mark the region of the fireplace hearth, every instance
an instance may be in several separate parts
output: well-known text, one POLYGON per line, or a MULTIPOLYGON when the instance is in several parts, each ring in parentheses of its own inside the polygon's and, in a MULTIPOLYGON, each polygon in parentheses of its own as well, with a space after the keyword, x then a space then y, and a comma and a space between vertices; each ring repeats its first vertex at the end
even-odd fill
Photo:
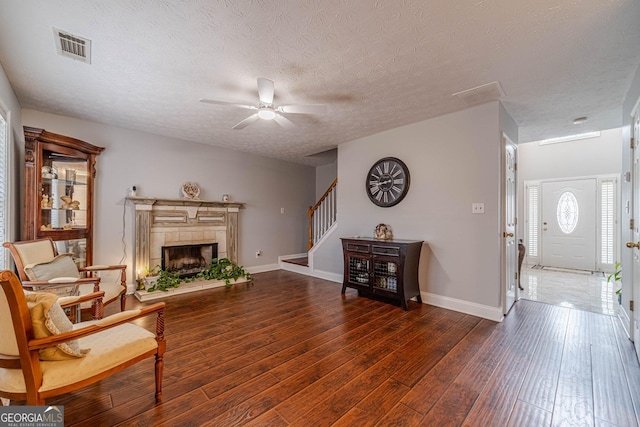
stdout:
POLYGON ((180 245, 162 246, 162 268, 171 273, 178 273, 181 278, 192 277, 209 267, 213 258, 218 258, 218 243, 211 243, 180 245))

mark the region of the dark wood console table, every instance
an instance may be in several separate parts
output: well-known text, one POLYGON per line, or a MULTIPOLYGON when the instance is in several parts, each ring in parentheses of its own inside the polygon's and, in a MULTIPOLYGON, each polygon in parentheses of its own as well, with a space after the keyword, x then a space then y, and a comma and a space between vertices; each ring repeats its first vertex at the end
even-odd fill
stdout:
POLYGON ((404 310, 408 310, 407 301, 415 296, 418 302, 422 303, 418 281, 418 267, 423 241, 394 239, 388 240, 382 240, 371 238, 342 238, 344 261, 344 274, 342 292, 344 294, 347 287, 357 289, 361 295, 368 297, 381 297, 385 299, 400 302, 404 310))

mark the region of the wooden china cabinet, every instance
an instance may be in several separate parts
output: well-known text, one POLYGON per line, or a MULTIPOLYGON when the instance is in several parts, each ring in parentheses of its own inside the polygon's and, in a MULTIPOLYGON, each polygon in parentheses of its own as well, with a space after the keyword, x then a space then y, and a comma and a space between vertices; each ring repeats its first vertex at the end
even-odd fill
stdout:
POLYGON ((79 267, 90 265, 92 261, 94 186, 96 157, 105 149, 74 138, 49 132, 43 129, 24 127, 25 141, 25 212, 23 230, 23 240, 52 237, 59 253, 72 253, 79 267))

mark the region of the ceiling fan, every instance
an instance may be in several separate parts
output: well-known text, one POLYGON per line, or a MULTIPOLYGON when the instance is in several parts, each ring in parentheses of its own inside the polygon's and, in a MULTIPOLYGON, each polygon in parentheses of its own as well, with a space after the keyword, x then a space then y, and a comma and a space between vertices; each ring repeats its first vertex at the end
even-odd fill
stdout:
POLYGON ((234 130, 242 129, 259 119, 268 120, 274 120, 276 123, 284 128, 291 128, 295 124, 281 114, 305 114, 318 115, 323 114, 326 110, 326 106, 321 104, 299 105, 289 105, 273 106, 274 90, 274 81, 264 78, 258 78, 257 81, 259 100, 258 106, 241 104, 216 100, 200 99, 200 102, 212 104, 228 106, 253 110, 257 110, 255 113, 233 126, 234 130))

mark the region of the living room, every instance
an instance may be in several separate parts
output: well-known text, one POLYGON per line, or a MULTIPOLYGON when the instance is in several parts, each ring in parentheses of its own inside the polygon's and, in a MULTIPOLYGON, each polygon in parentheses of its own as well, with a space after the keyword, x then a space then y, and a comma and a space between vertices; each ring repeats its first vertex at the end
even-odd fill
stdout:
MULTIPOLYGON (((279 268, 279 257, 307 252, 307 208, 316 202, 316 169, 327 165, 312 154, 337 147, 337 164, 339 220, 329 239, 313 251, 313 275, 340 282, 343 267, 338 237, 371 235, 378 223, 390 224, 396 237, 427 241, 420 273, 423 298, 431 302, 496 320, 500 319, 503 309, 500 223, 500 173, 501 132, 514 142, 532 140, 532 129, 518 125, 504 105, 514 105, 507 98, 432 117, 401 126, 406 120, 399 112, 384 119, 386 131, 366 130, 365 136, 338 143, 334 141, 313 142, 314 147, 296 148, 300 160, 293 162, 269 154, 269 149, 282 151, 280 140, 286 133, 273 123, 254 123, 260 133, 274 139, 249 149, 234 150, 221 142, 179 137, 180 132, 149 126, 143 131, 110 124, 108 118, 98 121, 64 114, 65 106, 35 108, 20 103, 15 96, 24 90, 24 83, 16 84, 3 71, 3 102, 11 113, 14 164, 13 169, 13 223, 19 225, 22 164, 23 143, 22 126, 32 126, 81 139, 106 148, 98 160, 96 181, 95 260, 104 263, 116 262, 126 254, 130 285, 135 281, 131 248, 134 244, 133 206, 125 202, 129 189, 136 185, 140 196, 178 198, 181 184, 187 180, 200 183, 202 199, 219 200, 228 193, 233 201, 246 203, 240 214, 239 261, 253 273, 279 268), (378 159, 390 155, 404 160, 412 174, 411 190, 403 202, 391 209, 380 209, 370 204, 362 189, 362 182, 369 167, 378 159), (472 215, 469 207, 475 202, 484 202, 487 211, 482 215, 472 215), (465 261, 465 269, 458 268, 461 259, 465 261)), ((83 64, 46 52, 65 67, 86 75, 97 65, 83 64)), ((626 104, 632 103, 635 85, 625 87, 626 104)), ((197 104, 205 115, 218 114, 211 106, 197 104)), ((623 106, 615 105, 600 114, 610 117, 623 106)), ((18 226, 8 231, 13 238, 19 237, 18 226)), ((615 127, 622 125, 622 118, 614 118, 615 127)), ((249 78, 242 87, 256 86, 249 78)), ((329 110, 338 108, 339 104, 329 106, 329 110)), ((34 40, 49 37, 43 34, 34 40)), ((372 129, 382 129, 377 123, 372 129)))
MULTIPOLYGON (((302 77, 289 70, 287 62, 266 66, 243 64, 237 81, 205 82, 189 91, 190 101, 198 106, 197 121, 215 123, 213 134, 194 125, 187 130, 174 124, 191 119, 181 108, 183 86, 191 84, 188 76, 169 94, 148 88, 146 93, 128 95, 109 77, 103 83, 113 84, 114 97, 103 105, 93 104, 92 91, 83 94, 85 101, 77 106, 61 103, 55 98, 39 99, 28 94, 40 85, 32 67, 10 61, 7 44, 0 44, 2 66, 0 73, 0 106, 9 116, 12 133, 10 210, 11 225, 5 238, 9 241, 19 240, 23 201, 24 125, 77 138, 105 148, 96 163, 94 261, 105 264, 127 263, 127 281, 132 287, 135 281, 135 207, 126 198, 133 185, 140 197, 179 198, 181 185, 187 181, 199 183, 202 200, 221 200, 223 194, 245 205, 239 212, 238 262, 254 274, 276 274, 281 267, 281 257, 307 253, 307 209, 317 201, 318 169, 329 166, 312 155, 337 148, 336 175, 338 182, 338 223, 324 242, 313 250, 311 276, 342 283, 343 265, 340 237, 371 236, 377 223, 390 224, 396 238, 424 240, 419 275, 422 300, 428 305, 442 307, 497 322, 504 319, 502 188, 503 134, 515 143, 535 140, 522 117, 522 103, 528 89, 518 98, 513 95, 514 86, 504 85, 506 96, 468 107, 449 100, 452 93, 499 79, 488 69, 455 81, 456 89, 449 87, 437 91, 436 70, 424 75, 416 68, 402 78, 396 68, 386 76, 371 76, 372 95, 347 94, 345 88, 322 97, 318 90, 298 99, 288 94, 302 77), (262 76, 273 78, 279 91, 293 103, 324 103, 337 114, 351 114, 379 95, 378 88, 388 85, 387 79, 421 81, 427 86, 407 107, 396 99, 374 119, 354 133, 349 122, 334 122, 341 136, 318 137, 333 125, 324 118, 297 121, 300 131, 280 129, 275 123, 257 123, 235 133, 253 132, 240 138, 236 150, 229 134, 233 125, 249 115, 242 110, 221 113, 213 106, 198 103, 198 97, 216 97, 247 102, 256 98, 255 79, 262 76), (389 155, 403 160, 411 173, 411 186, 403 202, 385 210, 372 205, 365 192, 365 175, 374 162, 389 155), (436 100, 447 98, 448 110, 434 113, 429 106, 414 114, 410 111, 431 93, 436 100), (144 110, 145 103, 157 102, 168 114, 164 119, 144 110), (148 119, 145 126, 126 126, 134 118, 131 109, 148 119), (306 141, 306 132, 318 138, 304 151, 294 140, 306 141), (484 215, 472 214, 471 205, 484 202, 484 215), (359 97, 366 99, 364 103, 348 104, 359 97)), ((613 125, 596 130, 629 126, 631 112, 640 93, 637 53, 620 67, 629 73, 615 76, 618 102, 606 112, 617 116, 613 125)), ((48 60, 60 61, 62 69, 75 69, 76 79, 88 78, 99 65, 100 42, 95 41, 95 64, 81 64, 56 55, 54 47, 47 60, 33 59, 45 69, 48 60)), ((638 11, 631 5, 613 9, 591 2, 589 7, 611 13, 612 19, 638 11)), ((43 30, 33 30, 39 45, 53 44, 50 23, 46 23, 43 30)), ((17 16, 33 15, 35 22, 48 21, 31 1, 17 16)), ((587 13, 564 5, 582 24, 594 17, 594 12, 587 13)), ((547 120, 568 122, 563 129, 571 129, 576 108, 561 118, 547 120)), ((527 54, 522 53, 500 63, 512 65, 527 54)), ((54 24, 69 30, 77 29, 71 21, 54 24)), ((58 88, 60 99, 66 98, 73 89, 58 88)), ((556 100, 554 89, 547 89, 546 102, 556 100)), ((536 48, 539 54, 551 42, 546 38, 536 48)), ((526 35, 518 39, 525 46, 509 52, 528 48, 526 35)), ((149 76, 141 75, 136 82, 142 87, 149 76)), ((597 123, 597 114, 581 131, 597 123)), ((91 36, 88 23, 81 33, 91 36)), ((162 69, 161 62, 149 67, 162 69)))

